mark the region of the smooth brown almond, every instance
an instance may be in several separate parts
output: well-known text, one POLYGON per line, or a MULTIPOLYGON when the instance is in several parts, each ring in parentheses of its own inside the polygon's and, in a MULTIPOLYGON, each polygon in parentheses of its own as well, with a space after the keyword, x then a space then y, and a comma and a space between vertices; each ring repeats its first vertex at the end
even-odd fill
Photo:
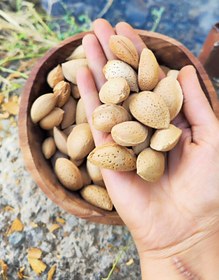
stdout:
POLYGON ((84 103, 82 99, 80 98, 78 101, 76 108, 76 124, 86 123, 88 122, 85 109, 84 103))
POLYGON ((156 130, 154 134, 151 139, 150 143, 150 147, 154 149, 154 150, 166 152, 169 151, 174 148, 177 144, 181 136, 182 132, 182 130, 175 126, 171 124, 170 125, 167 129, 156 130))
POLYGON ((62 71, 62 67, 59 65, 58 65, 50 71, 47 77, 47 81, 50 87, 53 88, 54 88, 57 83, 59 83, 59 82, 64 80, 64 76, 62 71))
POLYGON ((159 180, 164 173, 165 167, 165 157, 163 153, 161 152, 155 151, 150 148, 147 148, 144 150, 138 155, 137 160, 137 173, 140 177, 149 182, 154 182, 159 180))
POLYGON ((138 52, 136 48, 130 39, 124 36, 120 35, 112 35, 110 38, 109 42, 109 46, 112 52, 121 60, 127 63, 136 69, 138 68, 139 57, 138 52))
POLYGON ((76 165, 69 160, 67 159, 62 158, 58 158, 55 163, 55 172, 60 182, 67 188, 74 191, 81 189, 83 185, 83 182, 80 171, 76 165))
POLYGON ((52 93, 48 93, 40 96, 36 99, 32 105, 30 112, 31 120, 35 123, 39 122, 39 121, 47 115, 55 108, 57 100, 57 97, 52 93))
POLYGON ((144 48, 141 53, 140 58, 138 72, 138 80, 139 86, 142 91, 146 91, 151 90, 156 86, 159 80, 159 65, 155 56, 152 51, 147 48, 144 48))
POLYGON ((78 69, 79 69, 88 65, 87 63, 87 59, 73 59, 75 60, 70 60, 66 62, 62 63, 62 71, 64 76, 66 80, 73 83, 73 84, 77 84, 76 77, 78 69))
POLYGON ((64 129, 70 126, 74 123, 75 123, 76 117, 76 101, 72 98, 74 97, 69 97, 68 101, 67 102, 62 108, 62 109, 64 112, 63 121, 62 119, 61 125, 61 129, 64 129))
POLYGON ((45 158, 48 159, 52 157, 55 153, 56 151, 56 147, 55 142, 53 138, 54 137, 49 137, 45 139, 42 144, 42 151, 45 158))
POLYGON ((136 157, 126 148, 114 143, 109 143, 111 144, 107 144, 100 146, 96 147, 88 156, 88 160, 95 165, 101 168, 111 169, 117 171, 130 171, 136 169, 136 157))
POLYGON ((162 97, 166 104, 169 110, 170 114, 170 120, 173 120, 177 115, 181 109, 183 102, 183 95, 181 87, 179 83, 174 77, 170 76, 168 76, 160 81, 157 85, 154 90, 154 92, 162 97))
POLYGON ((79 160, 84 158, 93 150, 94 146, 94 142, 92 134, 88 123, 82 123, 84 124, 80 124, 76 125, 71 133, 68 137, 67 142, 68 155, 74 160, 79 160))
POLYGON ((131 100, 129 107, 132 114, 135 118, 145 125, 154 128, 159 129, 168 127, 170 122, 170 116, 168 108, 166 104, 161 96, 153 92, 148 91, 144 91, 144 92, 139 93, 136 97, 131 100))
POLYGON ((136 92, 138 92, 139 91, 137 78, 137 74, 133 68, 131 66, 124 62, 120 60, 109 60, 105 66, 104 65, 103 72, 104 74, 106 79, 108 80, 114 78, 118 78, 120 77, 126 79, 126 80, 128 83, 131 91, 136 92))
POLYGON ((61 109, 57 107, 56 107, 47 115, 42 119, 41 119, 39 123, 40 127, 46 130, 49 130, 54 128, 52 127, 59 126, 63 119, 64 111, 61 109))
POLYGON ((111 133, 113 140, 118 144, 122 146, 135 146, 145 141, 148 133, 148 128, 136 121, 125 121, 127 122, 123 122, 116 125, 112 128, 111 133))
POLYGON ((99 106, 93 111, 92 118, 93 126, 98 130, 105 132, 110 132, 113 126, 117 124, 122 122, 131 120, 131 116, 130 115, 122 106, 111 104, 104 104, 99 106))
POLYGON ((58 99, 57 102, 57 106, 59 107, 63 107, 61 106, 65 105, 68 100, 70 96, 71 90, 70 84, 69 83, 64 81, 60 81, 60 82, 56 84, 53 90, 55 97, 56 95, 58 99))
POLYGON ((91 163, 88 159, 86 163, 88 174, 89 172, 89 175, 93 182, 98 182, 103 180, 102 174, 100 168, 92 163, 91 163))
POLYGON ((73 52, 71 54, 66 60, 70 60, 77 59, 86 58, 86 55, 84 50, 83 45, 79 45, 79 46, 75 48, 73 52))
POLYGON ((124 78, 112 78, 114 79, 109 79, 101 88, 99 93, 99 97, 101 102, 107 104, 117 104, 123 102, 129 96, 130 92, 130 88, 127 82, 124 78))
POLYGON ((63 154, 68 154, 67 147, 67 136, 63 133, 65 132, 60 131, 57 127, 54 127, 53 130, 54 139, 56 146, 60 152, 65 153, 63 154))
POLYGON ((113 205, 111 200, 105 188, 95 185, 90 185, 86 186, 80 191, 81 195, 86 201, 95 206, 101 208, 105 210, 111 211, 113 209, 113 205))

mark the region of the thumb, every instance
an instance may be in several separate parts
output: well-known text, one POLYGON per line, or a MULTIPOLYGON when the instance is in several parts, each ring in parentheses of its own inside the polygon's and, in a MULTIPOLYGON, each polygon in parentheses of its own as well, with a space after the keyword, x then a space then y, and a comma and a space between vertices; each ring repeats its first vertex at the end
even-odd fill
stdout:
POLYGON ((215 122, 216 118, 208 101, 200 85, 196 72, 195 68, 190 65, 182 68, 179 73, 178 80, 182 88, 184 96, 184 101, 183 110, 187 120, 192 128, 197 127, 195 128, 205 127, 215 122))

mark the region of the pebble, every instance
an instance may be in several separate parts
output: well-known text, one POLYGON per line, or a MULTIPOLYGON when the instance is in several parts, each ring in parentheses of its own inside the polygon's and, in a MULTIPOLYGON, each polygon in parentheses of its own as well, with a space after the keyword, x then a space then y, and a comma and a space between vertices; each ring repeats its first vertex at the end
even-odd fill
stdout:
POLYGON ((15 247, 19 247, 23 242, 24 244, 25 238, 25 233, 23 232, 15 232, 11 234, 8 239, 10 244, 15 247))

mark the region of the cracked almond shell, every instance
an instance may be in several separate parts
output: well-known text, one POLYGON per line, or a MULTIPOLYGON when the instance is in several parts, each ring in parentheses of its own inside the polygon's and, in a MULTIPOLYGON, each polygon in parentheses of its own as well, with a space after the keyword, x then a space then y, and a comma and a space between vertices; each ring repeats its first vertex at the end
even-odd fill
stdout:
POLYGON ((135 170, 136 168, 136 159, 135 155, 126 148, 114 143, 111 143, 96 147, 88 156, 88 160, 95 165, 101 168, 112 169, 110 170, 121 171, 128 171, 135 170))
POLYGON ((170 116, 168 108, 162 97, 157 94, 153 92, 147 91, 143 91, 130 101, 130 105, 129 106, 131 113, 136 119, 145 125, 154 128, 159 129, 168 127, 170 122, 170 116))
POLYGON ((182 132, 182 130, 175 126, 171 124, 170 125, 167 129, 156 130, 151 139, 150 146, 152 148, 155 150, 160 151, 166 152, 169 151, 174 148, 177 144, 181 136, 182 132))
POLYGON ((127 63, 137 70, 138 67, 139 57, 138 52, 136 48, 130 39, 124 36, 120 35, 112 35, 110 38, 109 42, 109 46, 112 52, 121 60, 127 63))

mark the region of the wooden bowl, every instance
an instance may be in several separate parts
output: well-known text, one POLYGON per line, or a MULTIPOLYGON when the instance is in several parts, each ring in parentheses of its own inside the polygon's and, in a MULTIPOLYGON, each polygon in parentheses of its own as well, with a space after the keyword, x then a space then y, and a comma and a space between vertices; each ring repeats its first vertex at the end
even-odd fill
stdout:
MULTIPOLYGON (((109 212, 93 206, 84 201, 77 192, 70 192, 61 185, 53 171, 52 167, 49 161, 45 159, 41 151, 41 146, 42 142, 46 136, 45 132, 37 125, 33 124, 30 118, 30 109, 32 104, 37 97, 45 93, 52 92, 46 81, 47 73, 53 68, 64 61, 81 42, 82 38, 87 33, 81 33, 64 41, 52 49, 41 59, 38 62, 31 73, 24 89, 21 99, 18 124, 19 128, 20 145, 26 166, 28 170, 37 184, 52 201, 68 212, 78 217, 86 219, 94 222, 108 224, 119 225, 124 224, 116 211, 109 212)), ((179 69, 184 66, 189 64, 193 64, 197 71, 203 90, 209 101, 217 116, 219 116, 219 106, 215 91, 206 73, 198 59, 192 53, 176 40, 160 34, 139 30, 136 31, 138 32, 149 48, 153 50, 160 64, 163 64, 174 69, 179 69)))

